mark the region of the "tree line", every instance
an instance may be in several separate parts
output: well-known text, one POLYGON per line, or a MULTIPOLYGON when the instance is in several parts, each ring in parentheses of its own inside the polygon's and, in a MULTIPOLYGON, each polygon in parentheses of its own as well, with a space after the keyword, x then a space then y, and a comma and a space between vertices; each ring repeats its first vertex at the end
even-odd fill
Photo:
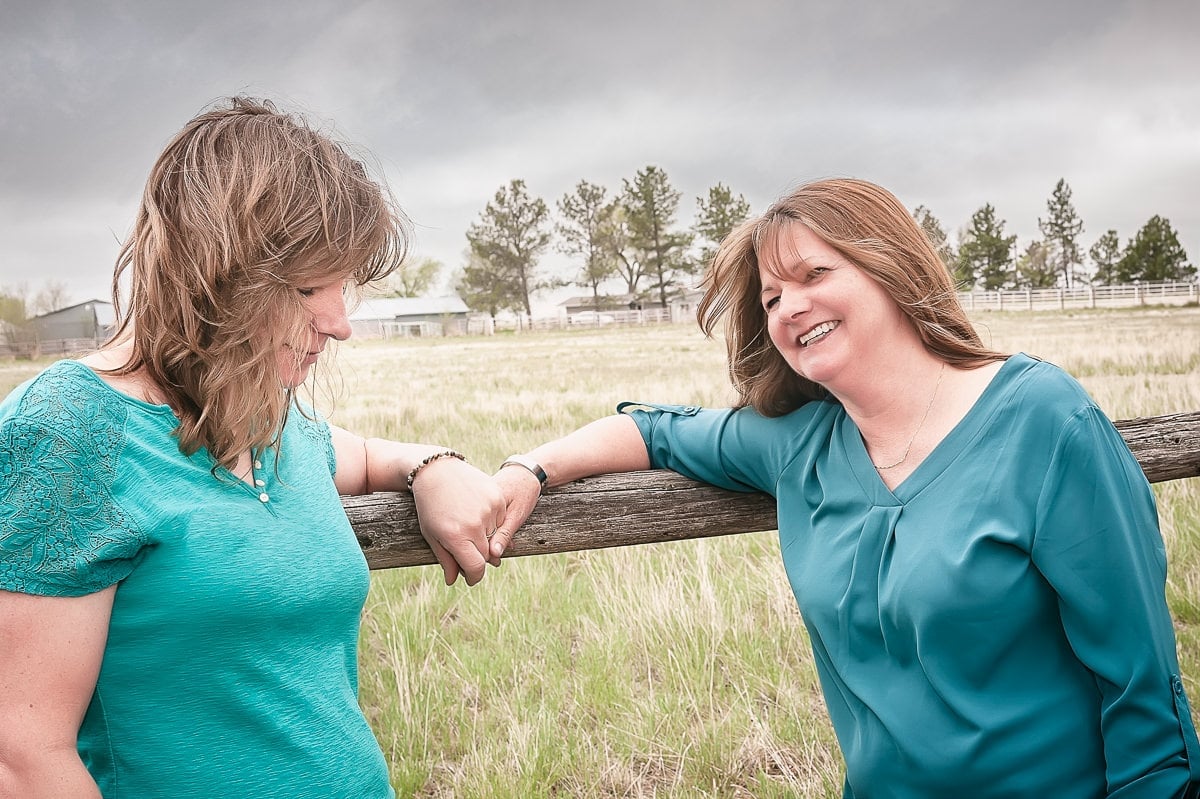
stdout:
MULTIPOLYGON (((470 309, 495 315, 503 311, 532 315, 531 297, 539 291, 573 285, 588 291, 597 310, 604 306, 606 285, 618 280, 636 304, 667 306, 675 295, 690 288, 712 258, 720 242, 751 213, 747 199, 719 181, 697 199, 692 225, 684 228, 679 221, 682 193, 673 187, 664 169, 650 164, 613 191, 583 179, 556 201, 553 213, 544 200, 530 194, 523 179, 514 179, 499 189, 467 230, 466 262, 452 285, 470 309), (570 258, 575 268, 571 277, 545 273, 540 260, 552 247, 570 258)), ((1122 246, 1118 231, 1109 229, 1087 245, 1084 225, 1072 202, 1072 192, 1065 179, 1059 179, 1047 202, 1045 216, 1037 219, 1041 238, 1028 242, 1018 253, 1017 236, 1005 233, 1006 222, 989 202, 977 210, 952 243, 940 220, 922 204, 912 214, 962 288, 992 290, 1128 284, 1138 281, 1192 280, 1197 274, 1168 219, 1155 214, 1122 246)), ((30 314, 45 313, 66 306, 66 285, 52 280, 32 297, 26 286, 0 288, 0 319, 18 325, 30 314)), ((393 276, 383 294, 416 298, 430 292, 444 266, 427 257, 410 264, 393 276)))
MULTIPOLYGON (((467 231, 467 262, 454 288, 470 308, 494 315, 502 310, 531 314, 530 296, 540 290, 575 285, 588 291, 599 309, 605 284, 617 278, 638 302, 666 307, 674 294, 690 287, 714 255, 719 242, 751 213, 745 197, 719 182, 696 200, 695 218, 689 229, 679 223, 681 193, 672 186, 664 169, 647 165, 614 192, 583 179, 556 202, 554 214, 544 200, 529 193, 524 180, 514 179, 499 189, 467 231), (539 261, 552 246, 572 259, 576 271, 571 278, 544 274, 539 261)), ((1048 200, 1045 215, 1037 220, 1041 237, 1016 250, 1017 236, 1005 234, 1005 222, 989 202, 976 211, 953 243, 938 218, 923 204, 912 213, 963 290, 978 288, 987 290, 1124 284, 1139 281, 1190 280, 1197 274, 1168 219, 1155 214, 1122 246, 1117 230, 1107 230, 1087 246, 1083 224, 1072 202, 1072 191, 1064 178, 1059 180, 1048 200)))
POLYGON ((530 296, 540 290, 575 284, 590 292, 595 307, 601 308, 603 287, 611 280, 619 280, 636 302, 655 303, 665 308, 679 291, 690 287, 722 239, 750 214, 750 204, 721 182, 709 189, 706 196, 697 198, 696 218, 690 229, 681 228, 678 218, 682 193, 673 187, 664 169, 649 165, 622 183, 620 190, 610 194, 608 188, 583 180, 557 201, 554 214, 544 200, 530 195, 523 180, 517 178, 500 188, 465 234, 468 242, 467 264, 455 288, 469 307, 494 314, 504 310, 532 314, 530 296), (577 271, 569 280, 542 272, 538 261, 553 246, 573 260, 577 271))
POLYGON ((1046 216, 1037 218, 1042 238, 1031 241, 1018 253, 1015 235, 1005 235, 1005 222, 988 203, 973 213, 969 224, 960 234, 957 247, 951 245, 941 224, 926 207, 918 205, 913 214, 963 289, 980 288, 991 290, 1064 287, 1071 288, 1081 285, 1114 285, 1151 281, 1191 281, 1197 273, 1169 220, 1154 214, 1122 247, 1118 232, 1110 228, 1093 241, 1084 254, 1084 225, 1072 202, 1072 192, 1065 179, 1059 180, 1047 202, 1046 216))

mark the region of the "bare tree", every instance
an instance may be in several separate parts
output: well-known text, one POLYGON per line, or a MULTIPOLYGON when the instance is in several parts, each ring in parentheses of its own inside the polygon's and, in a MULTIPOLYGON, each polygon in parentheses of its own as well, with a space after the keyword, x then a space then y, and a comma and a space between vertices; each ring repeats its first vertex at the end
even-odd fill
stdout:
POLYGON ((67 307, 69 303, 69 290, 67 284, 61 281, 53 280, 47 280, 29 304, 31 313, 36 316, 46 314, 67 307))

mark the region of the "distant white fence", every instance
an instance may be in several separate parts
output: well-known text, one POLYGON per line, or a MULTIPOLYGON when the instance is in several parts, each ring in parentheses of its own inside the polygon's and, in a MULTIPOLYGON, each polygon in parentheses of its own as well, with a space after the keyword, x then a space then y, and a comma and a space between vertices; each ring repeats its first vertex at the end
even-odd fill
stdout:
POLYGON ((616 325, 625 326, 633 326, 695 321, 694 309, 687 309, 654 307, 646 310, 618 310, 595 312, 590 311, 574 314, 559 314, 555 316, 543 316, 496 319, 495 330, 584 330, 608 327, 616 325))
MULTIPOLYGON (((656 307, 644 310, 619 310, 536 317, 506 317, 495 320, 484 314, 474 314, 465 320, 455 320, 451 326, 429 321, 414 322, 372 321, 371 329, 364 329, 356 323, 355 335, 366 338, 423 337, 440 337, 447 334, 488 335, 501 330, 586 330, 606 327, 695 322, 695 310, 689 306, 674 306, 666 308, 656 307)), ((1111 286, 1082 286, 1069 289, 1060 288, 990 291, 976 290, 959 292, 960 303, 969 311, 1017 311, 1080 308, 1127 307, 1143 305, 1182 305, 1200 302, 1200 285, 1196 282, 1164 281, 1111 286)), ((0 357, 34 358, 54 355, 71 356, 92 351, 104 343, 102 338, 77 338, 26 342, 0 342, 0 357)))
POLYGON ((1181 305, 1200 301, 1200 288, 1196 282, 1163 281, 1111 286, 1084 286, 1071 288, 1027 289, 995 291, 976 290, 958 293, 960 301, 966 310, 995 311, 1045 310, 1075 308, 1124 307, 1143 305, 1181 305))

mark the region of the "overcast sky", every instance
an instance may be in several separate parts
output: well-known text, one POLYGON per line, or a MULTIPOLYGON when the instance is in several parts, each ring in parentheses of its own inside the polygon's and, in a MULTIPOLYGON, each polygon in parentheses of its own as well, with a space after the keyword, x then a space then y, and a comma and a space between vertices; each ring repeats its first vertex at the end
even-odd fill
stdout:
MULTIPOLYGON (((341 136, 372 153, 416 227, 416 251, 457 269, 464 262, 465 231, 500 186, 517 177, 551 206, 582 178, 616 190, 647 164, 660 166, 682 193, 680 224, 690 226, 698 197, 719 181, 745 196, 757 212, 801 180, 852 175, 888 186, 910 209, 923 203, 955 234, 989 201, 1022 244, 1038 236, 1037 222, 1058 179, 1066 178, 1084 225, 1085 248, 1110 227, 1126 242, 1154 213, 1170 219, 1194 264, 1200 261, 1200 3, 1195 0, 875 0, 861 3, 790 0, 539 2, 216 0, 200 3, 111 0, 0 0, 0 287, 24 284, 32 295, 50 279, 66 283, 72 302, 107 296, 118 242, 127 234, 145 176, 164 143, 192 116, 222 96, 238 93, 267 96, 335 125, 341 136)), ((565 269, 561 255, 546 262, 565 269)))

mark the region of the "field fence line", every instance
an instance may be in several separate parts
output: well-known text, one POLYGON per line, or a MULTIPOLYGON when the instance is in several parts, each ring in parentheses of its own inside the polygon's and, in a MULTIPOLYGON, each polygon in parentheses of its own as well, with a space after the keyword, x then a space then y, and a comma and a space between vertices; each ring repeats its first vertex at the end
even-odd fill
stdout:
POLYGON ((959 292, 959 300, 965 309, 985 311, 998 310, 1016 311, 1025 310, 1065 310, 1071 308, 1109 308, 1145 305, 1181 305, 1200 302, 1200 287, 1196 282, 1162 281, 1109 286, 1087 286, 1068 288, 1027 289, 959 292))

